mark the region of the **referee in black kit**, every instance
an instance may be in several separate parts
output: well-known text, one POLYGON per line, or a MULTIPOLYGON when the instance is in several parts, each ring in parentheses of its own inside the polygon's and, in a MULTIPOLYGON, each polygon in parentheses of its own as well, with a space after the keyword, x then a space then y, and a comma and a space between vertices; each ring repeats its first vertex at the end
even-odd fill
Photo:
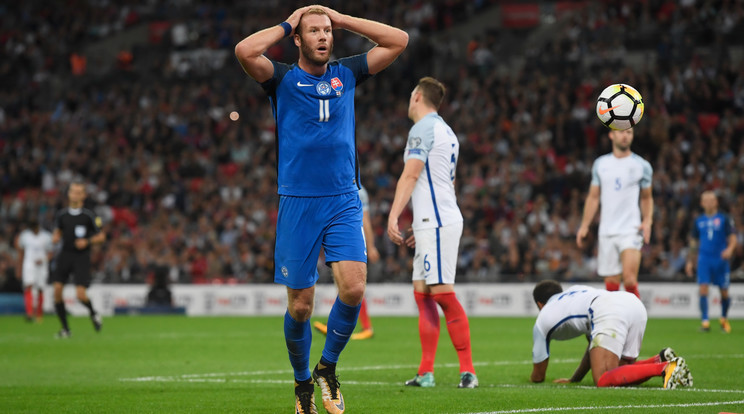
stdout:
POLYGON ((91 268, 90 245, 105 242, 105 235, 101 230, 101 219, 90 210, 82 207, 86 196, 85 183, 78 181, 74 181, 69 185, 68 194, 69 204, 67 208, 61 210, 56 214, 53 240, 55 244, 62 239, 62 248, 56 260, 56 267, 52 275, 55 310, 63 328, 57 334, 57 338, 69 338, 70 332, 67 317, 67 313, 63 299, 63 286, 69 280, 70 274, 74 275, 73 280, 76 286, 77 299, 88 308, 91 320, 96 331, 100 331, 102 324, 102 320, 100 316, 94 309, 87 295, 87 289, 91 282, 91 268))

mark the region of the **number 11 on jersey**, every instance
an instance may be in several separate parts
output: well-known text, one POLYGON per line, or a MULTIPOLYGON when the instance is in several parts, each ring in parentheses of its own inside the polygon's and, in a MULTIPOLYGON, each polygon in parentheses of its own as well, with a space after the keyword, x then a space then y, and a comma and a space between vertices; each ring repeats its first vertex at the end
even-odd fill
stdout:
POLYGON ((329 100, 319 100, 319 122, 328 122, 330 116, 329 105, 329 100))

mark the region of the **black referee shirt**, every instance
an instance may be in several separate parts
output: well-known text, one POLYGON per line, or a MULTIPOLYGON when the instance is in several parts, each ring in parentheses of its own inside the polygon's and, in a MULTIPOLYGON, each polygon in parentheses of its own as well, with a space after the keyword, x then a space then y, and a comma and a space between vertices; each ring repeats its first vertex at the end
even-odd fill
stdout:
POLYGON ((75 240, 81 238, 90 238, 101 231, 102 221, 91 210, 84 208, 75 209, 69 208, 65 208, 58 212, 55 219, 55 227, 61 231, 62 237, 62 251, 73 252, 87 252, 90 248, 90 244, 84 249, 80 250, 75 247, 75 240))

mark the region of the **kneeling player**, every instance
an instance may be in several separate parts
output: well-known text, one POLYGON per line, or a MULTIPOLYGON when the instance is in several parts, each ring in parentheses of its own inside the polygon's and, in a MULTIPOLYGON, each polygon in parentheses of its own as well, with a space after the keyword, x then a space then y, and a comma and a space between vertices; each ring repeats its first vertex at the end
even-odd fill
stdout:
POLYGON ((558 379, 553 382, 580 382, 591 368, 594 383, 599 387, 636 385, 656 376, 664 377, 663 388, 675 388, 679 386, 692 386, 693 379, 684 359, 677 356, 671 348, 666 348, 652 358, 636 362, 640 349, 647 321, 646 311, 641 301, 633 294, 621 291, 611 292, 586 286, 573 286, 564 292, 557 281, 547 280, 537 284, 533 291, 533 297, 540 311, 533 329, 533 370, 531 376, 531 382, 543 382, 549 361, 549 344, 552 339, 565 340, 585 335, 589 341, 585 354, 572 377, 568 379, 558 379))

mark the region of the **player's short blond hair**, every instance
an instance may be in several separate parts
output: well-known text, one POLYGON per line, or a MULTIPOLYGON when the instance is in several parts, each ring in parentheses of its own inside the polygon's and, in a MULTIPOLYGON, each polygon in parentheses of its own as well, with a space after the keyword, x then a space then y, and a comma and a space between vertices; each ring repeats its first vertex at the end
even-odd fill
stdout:
POLYGON ((328 16, 328 15, 324 9, 319 7, 312 7, 302 14, 299 21, 297 26, 295 29, 295 34, 300 35, 301 35, 302 24, 302 20, 305 15, 312 15, 310 14, 319 15, 323 15, 328 16))
POLYGON ((435 78, 427 76, 419 80, 417 87, 419 91, 428 104, 438 110, 443 101, 446 91, 445 86, 435 78))

